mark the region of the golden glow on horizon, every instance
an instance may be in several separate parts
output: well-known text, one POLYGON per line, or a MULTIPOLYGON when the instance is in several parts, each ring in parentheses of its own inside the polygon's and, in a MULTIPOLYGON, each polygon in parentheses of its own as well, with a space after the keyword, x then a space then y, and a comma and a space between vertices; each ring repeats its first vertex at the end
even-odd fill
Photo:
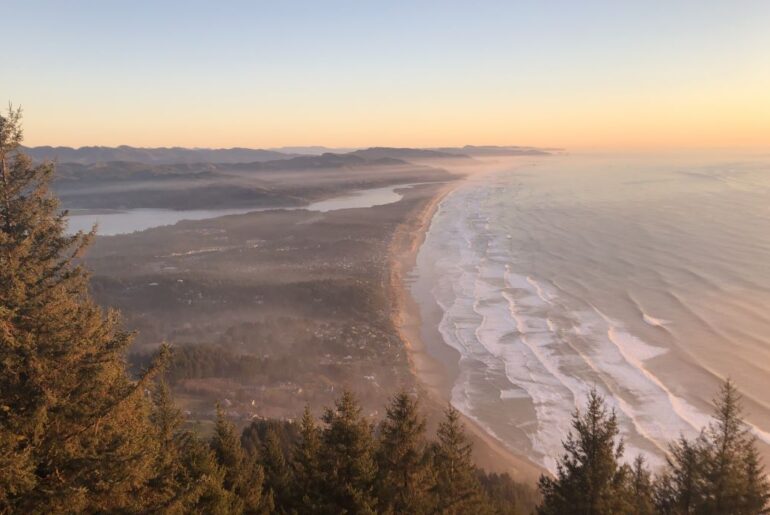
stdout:
POLYGON ((25 109, 26 144, 78 146, 101 145, 268 148, 285 146, 322 145, 330 147, 400 146, 415 147, 478 145, 520 145, 577 149, 770 149, 770 67, 752 67, 755 58, 715 75, 661 69, 658 76, 648 76, 637 71, 614 74, 575 72, 564 86, 548 73, 518 78, 498 69, 485 70, 485 77, 456 81, 446 88, 440 76, 427 75, 417 82, 403 79, 393 82, 352 77, 347 82, 322 78, 310 88, 304 76, 272 77, 269 82, 243 77, 231 83, 224 97, 217 82, 203 80, 190 85, 186 79, 175 78, 131 88, 131 99, 121 99, 112 87, 113 76, 101 87, 95 84, 84 91, 63 88, 41 97, 13 99, 25 109), (665 78, 676 71, 681 76, 665 78))
POLYGON ((123 144, 142 147, 171 146, 194 147, 240 147, 263 148, 299 145, 323 145, 331 147, 396 146, 426 147, 473 144, 524 145, 578 149, 583 148, 673 149, 678 148, 770 148, 770 101, 759 96, 735 96, 719 103, 710 98, 660 99, 646 103, 598 102, 543 106, 512 105, 506 106, 428 106, 400 111, 394 106, 377 106, 353 110, 325 109, 294 111, 282 108, 209 110, 184 116, 153 115, 154 109, 145 114, 123 108, 108 112, 98 110, 70 112, 60 105, 46 108, 25 105, 26 145, 84 146, 93 145, 115 146, 123 144))
POLYGON ((51 0, 17 3, 7 39, 25 43, 0 55, 0 69, 9 71, 0 84, 0 99, 24 107, 27 145, 106 145, 264 148, 321 144, 329 147, 396 146, 422 147, 473 144, 509 144, 587 149, 770 148, 770 3, 759 0, 744 2, 672 2, 653 10, 644 2, 557 2, 553 6, 535 2, 448 2, 438 9, 432 3, 332 2, 244 2, 191 9, 185 2, 75 2, 76 7, 51 0))

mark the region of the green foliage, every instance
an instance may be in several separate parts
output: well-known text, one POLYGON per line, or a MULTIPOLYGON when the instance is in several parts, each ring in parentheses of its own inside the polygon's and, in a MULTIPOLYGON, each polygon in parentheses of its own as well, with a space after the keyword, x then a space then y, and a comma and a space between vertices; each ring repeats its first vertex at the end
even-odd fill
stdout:
POLYGON ((694 513, 697 507, 703 505, 702 492, 702 482, 703 456, 701 450, 702 439, 692 443, 682 436, 678 440, 670 445, 667 460, 667 469, 656 479, 654 492, 655 502, 659 512, 667 514, 694 513))
POLYGON ((634 461, 629 480, 630 481, 628 491, 630 512, 639 515, 651 515, 655 513, 655 509, 653 493, 653 485, 652 476, 649 470, 646 466, 643 456, 639 455, 634 461))
POLYGON ((432 489, 436 500, 436 508, 440 513, 453 514, 466 513, 470 511, 479 511, 480 507, 485 506, 485 499, 476 473, 476 469, 472 462, 472 444, 468 441, 461 423, 459 412, 450 405, 445 412, 445 420, 440 423, 437 433, 438 441, 432 448, 432 464, 436 479, 432 489))
POLYGON ((218 463, 224 470, 223 487, 238 499, 240 506, 236 506, 235 511, 258 512, 265 508, 272 501, 269 499, 262 499, 262 489, 264 476, 262 467, 258 464, 256 459, 248 455, 243 448, 233 425, 225 416, 220 406, 218 404, 215 431, 210 444, 218 463))
POLYGON ((263 359, 249 354, 236 354, 224 347, 217 345, 200 344, 198 345, 187 345, 177 348, 165 374, 171 383, 186 379, 216 377, 227 377, 239 379, 247 378, 262 372, 265 364, 263 359))
POLYGON ((695 441, 691 442, 682 437, 670 447, 666 470, 657 481, 655 494, 658 510, 662 513, 678 514, 683 513, 708 514, 754 514, 767 512, 769 508, 770 487, 763 467, 760 463, 755 442, 742 419, 740 397, 733 383, 728 379, 722 386, 719 396, 714 402, 714 420, 695 441))
POLYGON ((238 503, 234 495, 223 488, 224 471, 217 463, 213 452, 190 432, 181 430, 183 419, 179 411, 174 405, 168 388, 163 382, 157 386, 153 396, 154 406, 151 418, 156 430, 156 437, 160 446, 153 469, 155 472, 148 485, 148 493, 145 499, 146 505, 152 510, 170 514, 200 512, 222 514, 232 512, 238 503))
POLYGON ((132 336, 120 329, 116 312, 104 313, 89 297, 87 272, 75 262, 89 243, 92 234, 65 235, 66 221, 56 199, 48 192, 54 166, 47 164, 33 166, 28 157, 18 152, 22 137, 20 111, 9 110, 7 116, 0 116, 0 465, 0 511, 35 512, 138 510, 157 447, 149 419, 149 404, 142 391, 157 367, 151 367, 139 381, 133 381, 126 373, 123 356, 132 336))
POLYGON ((624 450, 617 437, 618 431, 614 413, 607 413, 603 400, 595 391, 590 394, 586 413, 573 415, 573 431, 565 443, 566 454, 559 463, 557 478, 541 477, 540 488, 544 498, 537 511, 542 514, 569 513, 686 514, 708 515, 737 514, 745 515, 769 512, 770 487, 753 438, 742 420, 740 398, 732 382, 728 380, 723 385, 719 396, 715 401, 714 420, 693 442, 682 436, 668 447, 667 467, 653 480, 640 455, 631 467, 619 464, 624 450))
POLYGON ((275 430, 271 428, 268 430, 262 446, 261 455, 261 464, 264 470, 264 490, 273 498, 276 508, 280 507, 279 512, 286 512, 292 503, 291 495, 291 480, 290 473, 279 438, 275 430))
POLYGON ((309 408, 306 407, 301 418, 299 436, 293 449, 291 466, 294 480, 293 484, 296 493, 293 505, 299 513, 319 512, 322 506, 323 498, 322 494, 325 477, 321 468, 321 433, 309 408))
POLYGON ((537 505, 540 500, 538 492, 529 485, 515 482, 509 474, 488 473, 478 469, 477 474, 483 490, 489 503, 489 507, 493 513, 515 515, 519 514, 523 515, 531 513, 531 508, 537 505))
MULTIPOLYGON (((239 513, 239 509, 247 503, 247 499, 237 499, 236 494, 225 489, 223 485, 224 477, 224 472, 217 462, 214 454, 208 444, 190 433, 183 433, 184 437, 181 444, 182 453, 180 457, 181 461, 180 467, 182 472, 179 482, 181 490, 177 492, 179 499, 176 503, 180 513, 201 513, 220 514, 239 513)), ((259 480, 258 476, 255 481, 259 480)))
POLYGON ((323 420, 326 425, 322 432, 321 467, 326 476, 322 495, 323 510, 333 513, 373 513, 375 509, 374 484, 376 469, 374 458, 374 443, 371 424, 361 416, 361 409, 352 394, 347 390, 336 403, 334 408, 327 409, 323 416, 323 420))
POLYGON ((419 415, 417 403, 409 394, 403 392, 396 395, 386 410, 387 416, 380 426, 377 456, 378 470, 378 494, 380 511, 404 514, 416 514, 425 513, 430 509, 429 487, 431 483, 430 472, 426 464, 424 433, 425 429, 425 420, 419 415))
POLYGON ((299 428, 297 424, 292 421, 287 420, 267 419, 256 419, 243 429, 241 436, 241 442, 245 450, 250 454, 254 456, 259 456, 263 443, 267 438, 269 432, 274 433, 282 450, 285 457, 289 456, 292 448, 299 436, 299 428))
POLYGON ((587 407, 584 413, 576 410, 572 418, 572 429, 563 445, 566 452, 557 465, 557 478, 542 476, 539 483, 544 500, 537 511, 541 514, 581 513, 595 515, 623 513, 627 511, 626 502, 628 498, 626 488, 629 472, 619 461, 623 454, 623 444, 618 437, 618 426, 615 411, 607 412, 603 399, 596 390, 592 390, 589 395, 587 407))

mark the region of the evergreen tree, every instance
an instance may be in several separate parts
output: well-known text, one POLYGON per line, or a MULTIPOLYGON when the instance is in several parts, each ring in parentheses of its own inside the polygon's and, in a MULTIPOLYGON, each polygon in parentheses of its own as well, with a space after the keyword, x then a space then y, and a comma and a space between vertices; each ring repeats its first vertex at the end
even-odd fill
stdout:
POLYGON ((426 422, 418 412, 417 402, 403 392, 396 395, 386 410, 386 418, 380 426, 380 435, 377 455, 378 469, 378 494, 380 511, 404 514, 414 514, 425 513, 429 508, 428 489, 430 485, 426 464, 424 435, 426 422))
POLYGON ((630 512, 636 515, 651 515, 655 513, 655 507, 653 495, 653 487, 652 476, 645 464, 644 456, 638 455, 634 461, 630 476, 630 482, 628 490, 628 494, 630 497, 630 512))
POLYGON ((320 432, 309 407, 306 406, 300 424, 300 437, 294 447, 292 459, 292 466, 294 481, 294 497, 293 504, 299 513, 306 513, 317 512, 321 510, 321 491, 324 478, 320 466, 320 453, 321 449, 320 432))
POLYGON ((149 418, 149 404, 142 393, 156 367, 146 373, 139 381, 132 381, 125 371, 124 354, 132 336, 120 330, 116 313, 104 313, 89 297, 87 272, 74 262, 87 246, 93 234, 65 234, 66 215, 48 189, 53 172, 52 164, 33 165, 30 159, 19 151, 22 135, 20 111, 9 109, 7 116, 0 116, 0 466, 0 511, 30 512, 95 511, 141 511, 143 494, 157 448, 149 418))
POLYGON ((438 512, 448 514, 458 514, 472 512, 479 513, 486 505, 482 489, 476 473, 476 469, 472 462, 472 444, 468 441, 461 423, 459 412, 450 405, 445 412, 445 419, 440 423, 437 433, 438 440, 432 451, 433 468, 436 476, 433 492, 435 496, 438 512))
POLYGON ((290 455, 292 448, 299 438, 299 428, 297 423, 287 420, 265 419, 253 419, 249 425, 244 428, 241 434, 241 442, 242 446, 246 452, 254 456, 259 456, 264 442, 267 438, 268 432, 272 431, 278 439, 279 445, 285 456, 290 455))
POLYGON ((529 485, 515 482, 508 473, 489 473, 479 470, 478 476, 487 499, 492 513, 512 515, 533 513, 539 501, 539 495, 536 489, 529 485))
POLYGON ((753 441, 748 442, 744 450, 743 457, 743 463, 745 478, 745 487, 741 497, 741 504, 743 507, 743 513, 751 514, 770 513, 770 487, 764 467, 761 463, 757 449, 753 441))
POLYGON ((195 435, 181 429, 183 418, 179 410, 174 404, 168 388, 165 383, 161 382, 154 393, 154 407, 151 417, 157 432, 157 438, 160 448, 153 468, 155 472, 148 485, 148 506, 154 511, 166 513, 179 513, 202 512, 219 514, 230 513, 238 504, 234 496, 223 488, 224 470, 217 465, 213 452, 199 441, 195 435))
POLYGON ((682 436, 678 440, 670 445, 667 460, 667 469, 655 480, 654 491, 655 502, 658 512, 665 514, 685 514, 694 513, 698 507, 702 505, 702 454, 699 441, 692 443, 682 436))
POLYGON ((153 468, 155 472, 149 483, 149 505, 165 511, 175 512, 182 503, 184 485, 179 484, 183 474, 182 467, 181 450, 179 445, 179 429, 182 423, 182 415, 178 408, 174 406, 169 389, 165 383, 161 381, 156 387, 153 393, 153 409, 150 417, 156 429, 156 437, 159 447, 153 468))
POLYGON ((733 383, 728 379, 722 386, 719 397, 715 401, 715 420, 706 430, 704 436, 704 468, 703 473, 706 492, 704 512, 717 514, 728 513, 740 514, 745 513, 757 513, 747 505, 747 499, 763 491, 767 496, 767 483, 762 487, 760 483, 755 483, 751 489, 759 489, 753 494, 749 494, 749 481, 746 458, 755 463, 750 457, 755 451, 754 441, 742 419, 742 409, 740 403, 740 397, 733 383))
MULTIPOLYGON (((170 506, 178 509, 180 513, 200 513, 220 515, 242 513, 245 504, 249 504, 247 513, 262 513, 262 502, 254 508, 255 499, 245 502, 234 494, 223 487, 224 477, 224 469, 220 467, 212 450, 208 444, 190 433, 185 431, 183 438, 181 460, 181 468, 182 474, 179 480, 180 485, 191 485, 182 489, 179 501, 170 506)), ((258 483, 258 476, 254 481, 258 483)))
POLYGON ((629 470, 618 463, 623 454, 623 442, 618 440, 618 425, 614 411, 608 413, 604 405, 604 400, 595 389, 589 393, 587 409, 583 415, 577 409, 572 418, 572 426, 574 432, 570 432, 564 445, 566 452, 557 465, 557 478, 541 476, 539 484, 543 497, 543 502, 538 508, 538 513, 545 515, 569 513, 596 515, 624 513, 629 509, 627 505, 628 496, 626 489, 629 470))
POLYGON ((361 514, 374 512, 376 501, 373 493, 376 468, 373 453, 374 445, 371 426, 361 415, 361 409, 352 394, 347 390, 336 402, 334 409, 327 409, 323 417, 326 426, 322 432, 321 467, 326 477, 323 489, 323 511, 331 513, 350 513, 361 514))
POLYGON ((256 513, 265 510, 272 511, 270 495, 262 499, 262 489, 264 477, 262 469, 254 458, 247 455, 242 447, 233 425, 225 416, 221 406, 217 405, 217 416, 214 434, 211 441, 211 447, 218 463, 224 470, 223 486, 228 491, 237 496, 240 506, 235 506, 234 511, 242 510, 248 513, 256 513))
POLYGON ((727 380, 722 386, 719 396, 715 401, 714 420, 695 442, 689 442, 683 437, 670 448, 667 468, 656 486, 656 498, 659 511, 666 513, 730 514, 754 514, 767 512, 770 491, 764 469, 759 462, 755 441, 742 419, 740 397, 731 381, 727 380))
POLYGON ((291 505, 290 491, 291 487, 290 483, 292 479, 286 461, 279 439, 274 429, 269 428, 262 446, 260 456, 260 460, 264 473, 264 490, 272 497, 276 511, 279 513, 289 513, 291 505))
POLYGON ((739 403, 739 396, 732 382, 728 380, 723 384, 720 397, 715 401, 715 420, 706 430, 704 436, 706 444, 704 448, 705 456, 703 474, 708 495, 706 502, 714 513, 739 513, 743 488, 745 479, 742 460, 747 439, 747 431, 741 419, 741 409, 739 403))

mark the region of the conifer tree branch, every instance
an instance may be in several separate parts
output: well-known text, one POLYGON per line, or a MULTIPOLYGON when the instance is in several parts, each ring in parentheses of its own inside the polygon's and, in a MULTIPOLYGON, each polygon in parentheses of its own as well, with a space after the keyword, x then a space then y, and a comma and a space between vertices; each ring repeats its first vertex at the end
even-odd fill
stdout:
POLYGON ((78 436, 95 427, 107 416, 129 399, 137 392, 145 388, 150 381, 167 367, 171 354, 171 347, 164 343, 148 368, 141 377, 127 392, 105 408, 87 424, 75 431, 62 437, 62 441, 66 442, 78 436))

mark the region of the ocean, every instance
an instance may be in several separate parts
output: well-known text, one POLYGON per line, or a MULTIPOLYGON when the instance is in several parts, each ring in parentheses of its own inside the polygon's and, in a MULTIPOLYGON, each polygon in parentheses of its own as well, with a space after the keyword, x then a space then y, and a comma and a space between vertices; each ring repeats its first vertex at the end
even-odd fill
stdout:
POLYGON ((472 175, 442 201, 432 221, 411 276, 411 291, 422 310, 424 340, 439 342, 427 348, 454 376, 450 402, 514 451, 553 472, 575 409, 583 406, 588 392, 595 387, 617 413, 629 461, 642 452, 654 467, 662 465, 668 443, 681 434, 693 438, 709 420, 711 402, 724 378, 732 377, 742 394, 746 415, 766 457, 770 455, 770 158, 677 156, 660 158, 609 155, 575 156, 566 155, 502 165, 495 171, 472 175))

